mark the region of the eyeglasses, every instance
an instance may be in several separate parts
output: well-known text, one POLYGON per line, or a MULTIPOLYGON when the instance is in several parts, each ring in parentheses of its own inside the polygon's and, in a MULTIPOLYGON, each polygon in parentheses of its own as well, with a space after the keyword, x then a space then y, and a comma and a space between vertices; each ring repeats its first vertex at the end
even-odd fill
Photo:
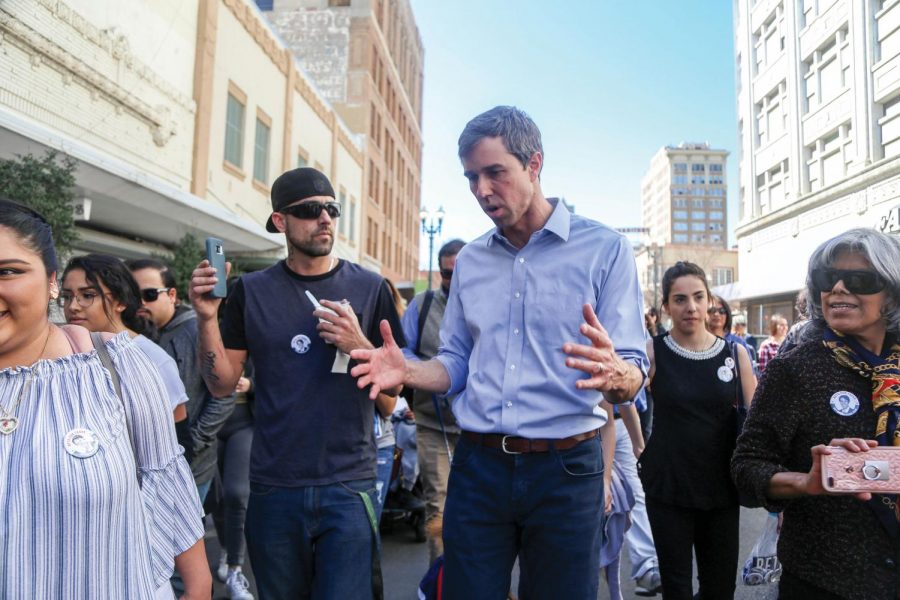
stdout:
POLYGON ((102 294, 100 292, 93 290, 86 290, 86 291, 79 293, 62 292, 60 296, 57 299, 57 303, 60 308, 64 308, 70 305, 75 300, 81 308, 87 308, 91 306, 96 298, 102 294))
POLYGON ((445 279, 451 279, 453 274, 453 269, 440 269, 440 276, 445 279))
POLYGON ((723 316, 728 314, 728 310, 723 307, 711 307, 707 310, 709 315, 713 315, 718 314, 723 316))
POLYGON ((830 292, 838 281, 842 281, 844 285, 850 293, 866 295, 878 293, 885 288, 886 282, 877 272, 865 270, 850 270, 826 268, 819 268, 812 271, 811 278, 815 289, 820 292, 830 292))
POLYGON ((324 203, 312 202, 306 202, 281 209, 279 212, 289 215, 299 219, 317 219, 321 215, 323 208, 327 213, 332 220, 341 216, 341 205, 337 202, 328 202, 324 203))
POLYGON ((141 289, 140 294, 143 301, 148 302, 152 302, 156 301, 161 293, 167 293, 170 288, 144 288, 146 289, 141 289))

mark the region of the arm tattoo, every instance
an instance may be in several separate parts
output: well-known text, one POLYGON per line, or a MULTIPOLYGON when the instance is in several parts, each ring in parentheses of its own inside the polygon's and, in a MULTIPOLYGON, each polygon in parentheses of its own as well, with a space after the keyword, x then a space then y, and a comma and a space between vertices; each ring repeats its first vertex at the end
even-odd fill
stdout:
POLYGON ((202 374, 207 381, 213 382, 219 380, 219 376, 215 373, 216 353, 212 351, 209 351, 204 354, 202 362, 202 374))

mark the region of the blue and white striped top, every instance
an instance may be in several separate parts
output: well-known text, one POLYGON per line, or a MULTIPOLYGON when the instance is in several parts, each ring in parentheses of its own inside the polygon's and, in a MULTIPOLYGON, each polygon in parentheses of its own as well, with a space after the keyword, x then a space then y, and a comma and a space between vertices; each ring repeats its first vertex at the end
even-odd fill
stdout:
POLYGON ((168 400, 157 369, 127 333, 121 333, 106 343, 119 376, 136 449, 141 485, 135 476, 135 464, 122 404, 96 352, 40 361, 30 368, 0 370, 0 404, 9 413, 33 370, 34 378, 18 409, 19 428, 10 435, 0 435, 0 599, 41 598, 109 598, 150 599, 173 572, 174 556, 193 546, 203 535, 202 510, 191 473, 177 443, 168 400), (77 458, 67 453, 62 440, 73 428, 87 428, 101 440, 98 452, 89 458, 77 458))

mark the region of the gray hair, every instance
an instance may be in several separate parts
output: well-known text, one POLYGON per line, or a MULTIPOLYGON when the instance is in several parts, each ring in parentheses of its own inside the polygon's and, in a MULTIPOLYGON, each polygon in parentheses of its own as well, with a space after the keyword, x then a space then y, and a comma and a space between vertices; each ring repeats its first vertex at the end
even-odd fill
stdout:
POLYGON ((518 159, 525 168, 534 154, 543 152, 540 130, 534 122, 524 111, 512 106, 497 106, 475 117, 467 123, 458 140, 458 155, 460 159, 465 159, 482 139, 492 137, 500 137, 507 151, 518 159))
MULTIPOLYGON (((839 256, 847 252, 857 253, 865 257, 876 271, 886 282, 886 297, 883 309, 887 330, 895 334, 900 334, 900 240, 893 236, 879 232, 871 228, 855 228, 841 234, 821 244, 810 257, 806 283, 808 308, 810 317, 819 327, 806 328, 812 336, 824 326, 824 319, 819 292, 813 284, 811 275, 814 269, 830 267, 839 256)), ((804 330, 803 339, 810 339, 804 330)))

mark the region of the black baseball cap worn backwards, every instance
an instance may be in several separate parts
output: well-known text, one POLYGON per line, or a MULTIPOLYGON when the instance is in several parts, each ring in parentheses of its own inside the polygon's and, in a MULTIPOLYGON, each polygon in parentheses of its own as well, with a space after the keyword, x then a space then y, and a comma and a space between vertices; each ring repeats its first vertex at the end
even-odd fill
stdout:
MULTIPOLYGON (((327 196, 335 199, 335 193, 331 183, 325 175, 316 169, 308 167, 301 167, 286 172, 279 176, 271 186, 271 200, 273 212, 278 212, 283 208, 297 201, 316 196, 327 196)), ((270 214, 266 224, 266 230, 271 233, 277 233, 270 214)))

